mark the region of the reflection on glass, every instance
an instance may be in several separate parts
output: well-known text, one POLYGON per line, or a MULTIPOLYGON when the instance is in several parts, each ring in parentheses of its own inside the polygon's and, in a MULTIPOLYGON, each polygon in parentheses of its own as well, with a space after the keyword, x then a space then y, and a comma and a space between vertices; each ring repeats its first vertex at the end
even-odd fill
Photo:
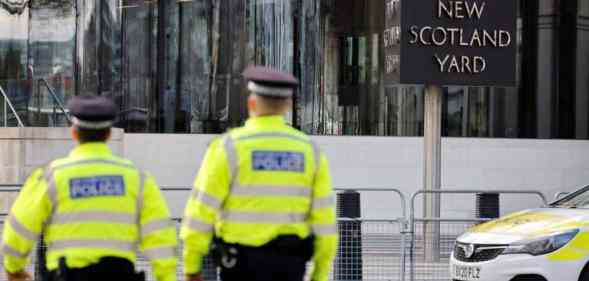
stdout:
MULTIPOLYGON (((30 102, 31 84, 27 76, 27 62, 28 46, 27 42, 29 22, 29 9, 25 9, 20 13, 10 14, 5 8, 0 6, 0 87, 2 87, 15 108, 20 117, 25 120, 28 104, 30 102)), ((0 94, 0 125, 4 127, 4 99, 0 94)), ((6 122, 10 126, 16 126, 17 122, 12 112, 8 109, 6 122)))
POLYGON ((33 113, 31 122, 38 126, 67 126, 67 121, 63 115, 57 115, 62 112, 58 105, 58 101, 63 104, 74 94, 75 86, 73 56, 75 48, 75 10, 72 1, 32 1, 30 7, 30 29, 28 41, 29 47, 29 63, 31 73, 34 79, 33 98, 32 105, 33 113), (39 81, 42 79, 47 82, 39 81))
POLYGON ((124 6, 122 18, 122 38, 123 42, 122 47, 122 94, 119 101, 121 107, 121 111, 119 115, 120 121, 119 126, 130 132, 150 132, 150 122, 155 114, 154 106, 156 89, 155 76, 155 56, 157 47, 156 42, 156 20, 154 17, 155 7, 152 5, 138 5, 136 6, 124 6))
MULTIPOLYGON (((294 9, 292 1, 278 0, 251 0, 247 9, 247 15, 248 47, 246 55, 247 60, 247 64, 256 64, 267 65, 288 72, 293 73, 294 61, 294 25, 292 16, 294 9)), ((294 116, 290 112, 286 119, 290 124, 294 116)), ((242 108, 245 108, 245 99, 243 98, 237 102, 243 104, 242 108)), ((242 117, 246 117, 243 109, 242 117)))
POLYGON ((181 103, 180 110, 184 115, 186 131, 196 133, 215 132, 211 125, 215 120, 219 120, 221 113, 214 109, 209 85, 210 79, 211 64, 209 42, 210 1, 195 1, 184 3, 179 5, 180 21, 180 28, 179 32, 180 36, 179 44, 180 54, 180 87, 181 103))
POLYGON ((79 94, 88 95, 98 94, 98 87, 99 79, 98 75, 97 48, 100 37, 97 33, 100 23, 97 17, 96 5, 97 1, 76 0, 79 17, 76 33, 77 46, 76 53, 76 61, 78 65, 76 74, 79 78, 78 91, 79 94))
POLYGON ((313 134, 354 135, 388 135, 411 136, 420 134, 423 126, 423 95, 420 87, 409 87, 401 86, 385 88, 383 79, 384 59, 383 45, 384 35, 384 1, 352 0, 354 1, 323 1, 321 13, 322 31, 321 29, 323 63, 318 63, 322 68, 322 77, 321 90, 316 92, 312 104, 306 106, 302 111, 311 111, 318 114, 304 114, 301 121, 303 130, 313 134))
MULTIPOLYGON (((51 93, 65 103, 74 94, 108 95, 120 106, 120 119, 117 125, 130 132, 203 133, 221 133, 229 127, 241 125, 247 116, 245 101, 247 94, 240 74, 247 64, 254 63, 269 65, 294 73, 301 81, 289 119, 306 133, 324 135, 419 136, 423 130, 423 88, 409 85, 387 85, 384 73, 384 0, 259 0, 237 1, 51 0, 33 0, 21 10, 9 8, 0 0, 0 83, 28 125, 50 126, 67 124, 64 119, 53 114, 56 108, 51 93), (42 78, 47 81, 48 87, 38 81, 42 78)), ((447 136, 464 137, 589 138, 589 62, 585 59, 589 52, 589 1, 564 1, 558 5, 542 5, 540 1, 520 1, 520 17, 518 21, 517 87, 448 87, 444 99, 443 133, 447 136), (556 19, 538 28, 538 19, 542 17, 556 19)))
POLYGON ((26 10, 27 5, 29 1, 27 0, 0 0, 0 8, 4 9, 7 12, 13 15, 18 15, 22 14, 24 10, 26 10))

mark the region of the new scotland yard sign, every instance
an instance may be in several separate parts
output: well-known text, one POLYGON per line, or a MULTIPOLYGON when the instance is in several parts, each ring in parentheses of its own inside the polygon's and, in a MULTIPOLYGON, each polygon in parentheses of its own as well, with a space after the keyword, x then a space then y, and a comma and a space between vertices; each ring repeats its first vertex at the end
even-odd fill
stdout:
POLYGON ((384 41, 385 55, 385 79, 387 84, 477 85, 496 86, 516 86, 517 18, 517 0, 386 0, 384 41))

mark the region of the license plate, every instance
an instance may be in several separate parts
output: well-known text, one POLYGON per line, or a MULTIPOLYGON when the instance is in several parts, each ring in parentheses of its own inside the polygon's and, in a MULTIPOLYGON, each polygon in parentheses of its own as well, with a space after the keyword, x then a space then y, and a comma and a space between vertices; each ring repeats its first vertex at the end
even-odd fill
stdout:
POLYGON ((480 274, 481 270, 480 267, 468 266, 463 266, 453 265, 452 268, 452 273, 453 279, 465 281, 475 281, 480 279, 480 274))

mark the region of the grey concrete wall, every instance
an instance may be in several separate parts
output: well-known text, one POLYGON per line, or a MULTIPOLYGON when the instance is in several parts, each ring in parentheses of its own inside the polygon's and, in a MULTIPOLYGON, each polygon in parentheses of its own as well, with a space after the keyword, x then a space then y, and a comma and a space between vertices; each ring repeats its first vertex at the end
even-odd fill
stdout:
MULTIPOLYGON (((541 190, 550 198, 558 191, 570 191, 589 183, 589 141, 490 139, 462 139, 448 138, 443 140, 443 159, 442 184, 444 188, 488 190, 507 189, 516 190, 541 190)), ((335 188, 393 187, 402 190, 407 196, 422 187, 422 138, 352 137, 314 137, 329 157, 335 188)), ((124 134, 118 130, 110 144, 114 151, 131 159, 140 167, 154 174, 161 186, 191 186, 205 152, 207 145, 214 136, 208 135, 178 135, 124 134)), ((9 184, 22 183, 33 168, 43 165, 56 157, 63 157, 74 146, 66 129, 27 128, 22 129, 0 129, 0 183, 9 184)), ((368 217, 391 218, 400 216, 399 201, 390 193, 363 194, 363 214, 368 217)), ((471 216, 474 206, 474 196, 453 196, 444 196, 442 206, 444 216, 471 216)), ((502 213, 524 208, 539 206, 539 200, 523 196, 506 196, 502 198, 502 213)), ((167 194, 173 214, 180 217, 186 199, 186 193, 175 192, 167 194)), ((0 198, 0 206, 6 208, 13 196, 2 194, 0 198)), ((417 200, 417 210, 421 210, 421 200, 417 200)))
MULTIPOLYGON (((442 185, 446 188, 489 190, 507 189, 518 190, 541 190, 550 198, 558 191, 571 191, 578 187, 589 183, 589 141, 495 139, 446 138, 443 142, 443 157, 442 185)), ((408 195, 421 188, 423 160, 422 138, 353 137, 314 137, 330 159, 334 186, 349 188, 382 187, 396 187, 408 195)), ((162 186, 182 186, 191 185, 197 172, 207 144, 213 136, 203 135, 161 135, 127 134, 125 138, 125 155, 154 174, 162 186)), ((392 195, 380 194, 366 194, 363 198, 363 214, 368 217, 395 217, 399 215, 398 208, 399 203, 392 195)), ((474 207, 474 196, 445 196, 442 203, 443 215, 465 217, 472 214, 474 207)), ((502 201, 503 213, 523 208, 539 206, 538 199, 523 196, 503 196, 502 201)), ((176 194, 169 198, 174 213, 179 216, 185 200, 184 195, 176 194)))
MULTIPOLYGON (((75 145, 70 136, 69 128, 28 128, 0 128, 0 184, 6 184, 10 185, 23 183, 31 172, 36 168, 45 166, 53 159, 66 156, 75 145)), ((123 146, 124 134, 122 130, 113 130, 112 139, 109 144, 115 153, 123 154, 124 144, 123 146)), ((6 211, 10 204, 14 198, 15 194, 5 193, 0 193, 0 213, 6 211)))

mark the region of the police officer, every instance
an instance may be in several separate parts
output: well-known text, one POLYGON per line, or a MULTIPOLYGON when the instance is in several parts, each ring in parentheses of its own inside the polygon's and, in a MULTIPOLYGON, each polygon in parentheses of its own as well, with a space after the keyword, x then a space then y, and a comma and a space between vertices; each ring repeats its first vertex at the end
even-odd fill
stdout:
POLYGON ((150 260, 157 281, 176 281, 176 259, 175 251, 177 244, 176 230, 170 219, 168 207, 153 177, 139 169, 130 161, 113 155, 106 143, 110 136, 116 108, 112 101, 103 97, 79 96, 72 99, 68 106, 72 117, 71 137, 80 144, 67 157, 53 161, 46 168, 35 170, 26 182, 12 207, 4 229, 1 251, 4 256, 4 265, 9 281, 18 281, 30 279, 29 274, 24 271, 28 254, 42 233, 47 247, 46 266, 50 273, 49 279, 63 281, 141 280, 141 275, 135 273, 134 265, 137 246, 150 260))
POLYGON ((188 281, 202 280, 201 269, 203 258, 208 253, 211 242, 221 270, 221 279, 225 281, 240 280, 256 281, 285 280, 302 281, 305 273, 306 262, 312 260, 314 264, 313 281, 327 281, 337 246, 337 236, 333 195, 327 159, 317 146, 308 136, 286 124, 283 115, 291 108, 293 91, 299 82, 291 75, 264 67, 255 66, 247 68, 243 75, 248 81, 248 88, 251 93, 248 99, 249 119, 243 127, 232 130, 210 144, 194 184, 193 195, 188 199, 180 237, 184 240, 184 266, 188 281))

